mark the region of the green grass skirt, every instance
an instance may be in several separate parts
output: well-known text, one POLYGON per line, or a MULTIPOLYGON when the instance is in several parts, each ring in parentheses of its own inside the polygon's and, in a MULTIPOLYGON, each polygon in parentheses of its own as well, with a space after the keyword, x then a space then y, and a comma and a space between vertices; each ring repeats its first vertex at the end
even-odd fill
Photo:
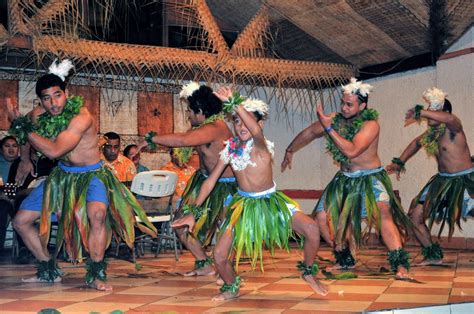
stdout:
POLYGON ((104 183, 107 190, 109 205, 107 209, 105 221, 106 235, 106 248, 110 244, 112 236, 123 241, 132 249, 135 239, 135 228, 156 238, 156 228, 148 220, 146 214, 134 196, 113 174, 110 170, 104 167, 92 171, 76 173, 66 172, 56 167, 45 182, 43 202, 43 208, 41 213, 40 238, 42 243, 46 248, 49 238, 51 223, 51 216, 53 212, 57 214, 59 219, 56 243, 56 255, 63 243, 72 262, 82 260, 84 250, 89 252, 89 235, 90 225, 87 213, 87 207, 86 196, 89 185, 94 176, 104 183), (144 223, 138 223, 135 217, 136 216, 144 223))
MULTIPOLYGON (((197 236, 198 240, 205 246, 209 245, 211 242, 217 229, 224 208, 224 204, 227 198, 235 194, 237 190, 237 182, 220 182, 218 181, 210 194, 201 206, 202 209, 208 209, 196 223, 193 234, 197 236)), ((176 215, 176 219, 182 217, 182 206, 188 204, 193 204, 198 196, 203 182, 208 178, 199 171, 196 171, 189 181, 183 193, 180 206, 176 215)))
POLYGON ((432 177, 414 200, 415 204, 419 203, 424 190, 428 189, 423 206, 425 219, 429 219, 429 228, 431 229, 434 223, 441 223, 438 236, 440 236, 446 224, 448 224, 450 239, 457 224, 461 230, 461 218, 463 218, 463 207, 464 191, 466 190, 470 195, 474 195, 474 171, 465 175, 453 176, 444 176, 437 174, 432 177))
POLYGON ((289 238, 294 236, 291 226, 292 212, 288 205, 289 204, 299 208, 298 203, 287 196, 284 193, 276 191, 266 196, 257 198, 245 197, 237 193, 233 197, 228 209, 226 218, 221 228, 221 232, 226 232, 229 228, 233 228, 233 248, 236 253, 235 257, 236 269, 238 269, 239 261, 243 252, 250 259, 252 267, 255 268, 258 260, 260 263, 261 269, 263 272, 263 246, 270 250, 272 256, 276 247, 288 250, 288 244, 289 238))
POLYGON ((348 227, 352 224, 352 235, 359 247, 366 238, 367 238, 373 227, 379 235, 382 227, 380 213, 373 190, 372 179, 380 181, 388 193, 392 216, 395 224, 399 231, 402 239, 406 238, 408 229, 413 226, 408 216, 404 212, 399 200, 394 193, 391 181, 385 170, 355 178, 345 176, 340 170, 323 192, 323 196, 318 202, 313 213, 315 216, 319 203, 324 196, 324 207, 327 214, 329 229, 334 238, 336 245, 343 245, 348 234, 348 227), (362 231, 361 220, 362 222, 362 204, 365 203, 367 224, 366 228, 362 231))

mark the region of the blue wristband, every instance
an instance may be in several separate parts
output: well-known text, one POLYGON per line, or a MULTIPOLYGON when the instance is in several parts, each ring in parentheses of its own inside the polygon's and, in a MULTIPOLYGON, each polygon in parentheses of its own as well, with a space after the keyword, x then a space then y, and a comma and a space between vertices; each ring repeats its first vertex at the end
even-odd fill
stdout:
POLYGON ((325 128, 324 129, 326 133, 329 133, 332 129, 333 131, 333 129, 331 125, 329 127, 325 128))

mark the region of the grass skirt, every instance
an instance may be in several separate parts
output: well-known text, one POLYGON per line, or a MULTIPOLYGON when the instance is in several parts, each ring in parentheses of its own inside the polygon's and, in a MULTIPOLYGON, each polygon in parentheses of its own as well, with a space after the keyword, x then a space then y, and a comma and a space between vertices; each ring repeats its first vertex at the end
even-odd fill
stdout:
POLYGON ((389 199, 389 204, 394 222, 400 233, 402 240, 406 238, 408 228, 411 228, 412 224, 409 218, 404 212, 399 200, 394 193, 390 179, 385 170, 357 177, 349 177, 339 171, 327 186, 323 193, 325 202, 324 206, 328 219, 329 230, 335 241, 336 245, 340 245, 344 244, 347 234, 349 225, 352 225, 352 235, 359 247, 363 239, 367 238, 373 226, 380 235, 381 227, 381 216, 373 189, 373 179, 382 183, 388 193, 389 199), (367 227, 362 231, 361 222, 362 218, 362 209, 364 202, 367 214, 367 227))
POLYGON ((291 226, 291 221, 293 213, 292 208, 299 207, 297 203, 283 193, 277 191, 258 198, 250 197, 246 197, 239 194, 235 194, 229 206, 226 219, 221 229, 224 233, 228 228, 233 228, 233 247, 236 253, 235 260, 237 269, 242 252, 250 259, 252 267, 255 268, 258 259, 263 272, 263 246, 270 250, 272 256, 276 247, 288 250, 288 243, 290 236, 294 236, 291 226))
POLYGON ((429 219, 429 228, 431 229, 434 223, 441 223, 438 236, 440 236, 446 224, 448 224, 450 239, 457 224, 461 230, 461 218, 463 218, 463 210, 464 192, 466 189, 469 195, 474 195, 474 172, 472 172, 462 175, 454 176, 449 176, 437 174, 432 177, 414 200, 415 204, 419 203, 424 191, 428 188, 423 207, 425 219, 429 219))
MULTIPOLYGON (((212 191, 201 206, 202 209, 208 209, 196 223, 194 230, 194 234, 197 235, 198 240, 205 246, 209 245, 211 242, 217 229, 225 203, 228 197, 236 193, 237 189, 237 184, 235 181, 231 182, 221 182, 224 181, 228 181, 221 178, 216 184, 212 191)), ((196 171, 189 181, 183 193, 181 203, 176 218, 182 217, 181 209, 183 205, 189 204, 193 204, 199 194, 202 184, 207 178, 200 171, 196 171)))
POLYGON ((89 252, 89 235, 90 225, 87 213, 87 206, 86 197, 89 185, 93 177, 97 177, 106 187, 110 205, 107 209, 105 221, 106 235, 106 248, 110 244, 112 235, 118 240, 123 241, 132 249, 135 239, 135 228, 156 238, 156 228, 148 220, 144 211, 132 193, 114 176, 110 170, 103 166, 96 170, 84 172, 65 172, 57 166, 52 172, 45 182, 43 202, 43 208, 41 213, 40 236, 42 244, 46 247, 49 237, 51 225, 51 216, 53 212, 57 214, 59 219, 56 243, 56 255, 63 243, 72 262, 78 261, 83 258, 83 250, 89 252), (136 216, 144 223, 138 223, 135 217, 136 216))

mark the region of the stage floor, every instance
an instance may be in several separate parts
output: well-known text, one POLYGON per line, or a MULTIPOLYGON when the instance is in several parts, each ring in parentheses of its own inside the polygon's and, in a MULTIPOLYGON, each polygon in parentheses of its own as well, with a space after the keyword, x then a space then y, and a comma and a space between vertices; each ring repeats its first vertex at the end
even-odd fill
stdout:
MULTIPOLYGON (((397 281, 382 270, 389 268, 385 250, 379 247, 361 249, 356 271, 358 279, 342 280, 324 280, 331 292, 325 297, 317 295, 299 278, 295 265, 301 258, 302 251, 293 248, 289 254, 285 251, 277 251, 274 259, 267 255, 265 259, 265 273, 251 270, 248 264, 241 265, 239 271, 246 284, 241 290, 241 295, 239 299, 213 303, 210 298, 219 292, 214 277, 182 277, 179 273, 191 269, 194 261, 189 252, 185 252, 177 263, 171 253, 161 254, 155 259, 150 252, 137 260, 142 269, 137 270, 134 264, 124 260, 109 258, 109 281, 113 286, 113 292, 100 292, 86 287, 83 282, 85 271, 82 266, 60 263, 63 270, 67 273, 60 284, 24 284, 20 279, 33 275, 35 271, 34 265, 14 265, 4 261, 10 259, 4 257, 0 267, 0 313, 36 313, 43 309, 55 309, 62 313, 91 312, 109 313, 117 310, 128 313, 185 312, 227 312, 234 311, 280 313, 299 313, 303 311, 342 313, 456 303, 474 301, 474 252, 463 250, 447 250, 445 254, 446 265, 442 267, 413 267, 410 272, 420 283, 397 281)), ((331 265, 326 259, 332 259, 330 249, 323 247, 320 252, 320 267, 331 265)), ((421 260, 418 247, 408 247, 409 252, 416 262, 421 260)))

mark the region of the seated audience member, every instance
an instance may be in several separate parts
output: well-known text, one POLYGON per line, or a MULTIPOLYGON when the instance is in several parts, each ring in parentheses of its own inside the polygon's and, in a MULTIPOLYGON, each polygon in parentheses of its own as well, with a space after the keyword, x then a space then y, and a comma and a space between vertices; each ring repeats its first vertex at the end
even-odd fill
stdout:
POLYGON ((175 194, 175 196, 180 197, 183 193, 187 183, 197 169, 189 165, 190 156, 186 156, 181 149, 174 148, 170 150, 170 161, 159 169, 164 170, 175 172, 177 174, 178 178, 175 194))
POLYGON ((137 145, 133 144, 129 144, 125 149, 124 148, 123 155, 131 160, 134 164, 136 168, 136 172, 138 173, 146 171, 149 171, 149 168, 140 164, 140 153, 137 148, 137 145))
MULTIPOLYGON (((46 178, 57 164, 57 160, 51 160, 42 155, 39 155, 34 148, 30 147, 30 157, 29 161, 31 162, 33 169, 33 173, 29 173, 26 177, 22 185, 17 187, 16 194, 13 199, 13 207, 9 217, 13 218, 22 202, 31 191, 30 185, 33 181, 46 178)), ((21 264, 28 263, 30 258, 30 253, 22 241, 21 237, 17 237, 19 248, 19 256, 14 262, 21 264)), ((18 158, 12 163, 7 182, 11 184, 15 184, 15 180, 21 160, 22 159, 18 158)))
POLYGON ((0 152, 0 188, 2 189, 0 193, 0 253, 4 247, 5 235, 8 222, 8 216, 12 217, 14 210, 13 202, 4 188, 8 182, 8 177, 11 166, 16 159, 20 159, 19 156, 19 146, 15 137, 11 136, 5 136, 0 142, 1 151, 0 152))
POLYGON ((121 182, 126 183, 130 183, 133 179, 137 172, 134 163, 129 159, 120 153, 120 137, 117 133, 113 132, 109 132, 104 135, 106 142, 102 147, 103 160, 105 161, 105 165, 107 165, 112 171, 119 180, 121 182))
POLYGON ((5 136, 0 142, 1 151, 0 154, 0 173, 3 184, 7 182, 10 168, 13 161, 19 157, 19 145, 15 137, 11 136, 5 136))

